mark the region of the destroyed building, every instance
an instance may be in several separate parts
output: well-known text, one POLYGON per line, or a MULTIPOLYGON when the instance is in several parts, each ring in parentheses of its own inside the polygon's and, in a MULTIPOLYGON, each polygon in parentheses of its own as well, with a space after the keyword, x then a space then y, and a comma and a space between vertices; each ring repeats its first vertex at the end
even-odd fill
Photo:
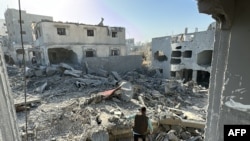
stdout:
POLYGON ((121 27, 112 27, 96 25, 90 25, 74 23, 51 22, 43 21, 36 24, 35 31, 36 40, 34 44, 37 60, 42 64, 57 64, 63 62, 73 64, 77 64, 82 63, 84 58, 93 57, 123 56, 127 55, 125 44, 125 28, 121 27))
MULTIPOLYGON (((249 32, 248 33, 249 26, 250 2, 246 0, 239 1, 229 0, 198 0, 199 11, 203 13, 212 14, 220 26, 216 29, 214 38, 215 38, 214 46, 209 95, 209 105, 207 111, 207 120, 205 132, 205 141, 222 141, 224 137, 223 128, 225 124, 249 124, 249 111, 250 107, 249 102, 249 94, 246 92, 249 90, 250 70, 247 63, 250 58, 249 53, 249 47, 250 42, 248 38, 249 32)), ((78 129, 82 121, 85 125, 92 125, 92 122, 95 123, 94 117, 98 112, 94 103, 83 110, 76 108, 81 101, 80 97, 64 102, 67 104, 59 103, 63 106, 58 106, 58 103, 51 103, 51 106, 46 102, 30 115, 34 117, 31 121, 40 121, 40 130, 48 126, 55 125, 53 129, 44 131, 44 134, 41 134, 40 141, 46 137, 47 140, 57 140, 61 138, 63 140, 76 140, 76 135, 78 135, 80 139, 85 140, 84 136, 81 136, 84 130, 80 130, 80 133, 76 130, 71 130, 71 128, 67 131, 72 131, 71 135, 63 135, 69 132, 60 132, 60 129, 64 129, 69 126, 73 129, 78 129), (53 133, 57 133, 64 134, 60 137, 56 138, 53 133), (42 107, 50 106, 48 109, 42 107), (84 117, 86 114, 88 118, 84 117), (42 118, 36 118, 36 116, 40 117, 42 118), (78 126, 72 126, 76 124, 78 126)), ((7 77, 6 70, 3 74, 1 71, 1 86, 5 86, 0 89, 1 112, 0 117, 1 124, 0 137, 1 140, 19 140, 19 133, 16 125, 14 109, 9 87, 6 87, 8 79, 7 77)), ((162 114, 163 113, 170 113, 164 105, 160 105, 150 110, 154 111, 150 114, 155 116, 155 113, 159 113, 161 122, 155 122, 156 126, 164 122, 165 131, 160 133, 159 136, 160 140, 165 140, 164 137, 168 136, 167 140, 171 140, 170 137, 174 140, 178 140, 175 135, 180 133, 188 138, 182 140, 198 140, 199 136, 190 139, 190 132, 182 132, 184 128, 179 128, 179 126, 169 126, 170 123, 175 123, 176 120, 164 120, 162 114), (168 129, 168 133, 164 132, 168 129), (176 130, 169 130, 174 128, 176 130)), ((122 122, 120 117, 122 108, 117 108, 117 104, 110 104, 108 110, 99 108, 103 111, 101 117, 105 117, 105 114, 110 112, 114 114, 110 121, 115 122, 120 125, 122 122)), ((146 99, 150 103, 160 102, 163 98, 157 93, 151 91, 148 95, 157 99, 151 102, 152 98, 146 99)), ((134 80, 139 81, 149 87, 155 85, 144 83, 153 81, 141 81, 145 76, 138 74, 130 73, 131 76, 137 76, 134 80)), ((106 134, 102 132, 96 132, 91 136, 94 141, 97 137, 108 140, 106 134)), ((48 89, 46 97, 47 101, 55 99, 61 95, 56 96, 57 92, 51 97, 48 89)), ((6 65, 1 63, 0 68, 4 70, 6 65)), ((123 131, 119 128, 111 128, 115 131, 123 131)), ((133 104, 129 103, 129 108, 134 109, 133 104)), ((197 130, 188 128, 191 130, 197 135, 197 130)), ((53 82, 57 79, 60 84, 60 78, 50 80, 53 82)), ((170 95, 168 93, 166 101, 169 100, 170 95)), ((179 96, 172 99, 180 100, 179 96)), ((190 94, 183 94, 188 97, 183 98, 188 98, 190 94)), ((119 135, 115 134, 115 139, 117 139, 119 135)), ((1 62, 3 62, 3 58, 1 56, 1 62)), ((136 103, 138 101, 131 99, 136 103)), ((203 96, 194 94, 199 97, 203 96)), ((172 95, 176 97, 176 93, 172 95)), ((163 102, 163 104, 167 104, 167 102, 163 102)), ((178 95, 183 96, 182 93, 178 95)), ((13 74, 16 74, 14 70, 13 74)), ((59 86, 58 84, 53 86, 59 86)), ((99 105, 100 107, 104 105, 99 105)))
POLYGON ((23 45, 24 45, 26 57, 25 60, 30 60, 33 56, 32 52, 28 52, 28 48, 32 48, 32 46, 34 39, 33 35, 32 26, 36 23, 40 21, 53 21, 53 18, 49 16, 37 15, 28 13, 22 9, 21 13, 21 17, 22 19, 20 21, 19 15, 19 11, 16 9, 11 9, 9 8, 5 11, 5 15, 4 13, 8 34, 8 54, 4 53, 7 55, 17 63, 20 63, 22 60, 22 56, 23 52, 22 49, 20 31, 21 33, 20 26, 20 22, 22 25, 23 45))
POLYGON ((8 34, 7 33, 7 29, 6 24, 4 19, 0 19, 0 36, 7 36, 8 34))
POLYGON ((6 24, 4 19, 0 19, 0 47, 5 47, 7 43, 7 38, 8 34, 7 33, 7 29, 6 24))
POLYGON ((172 36, 168 36, 155 38, 152 39, 152 67, 157 68, 164 78, 169 78, 173 77, 178 79, 182 79, 185 82, 192 80, 201 84, 204 86, 208 86, 209 82, 211 67, 213 48, 215 29, 215 24, 213 23, 209 26, 208 30, 199 32, 189 33, 187 32, 187 28, 185 29, 185 33, 172 36))

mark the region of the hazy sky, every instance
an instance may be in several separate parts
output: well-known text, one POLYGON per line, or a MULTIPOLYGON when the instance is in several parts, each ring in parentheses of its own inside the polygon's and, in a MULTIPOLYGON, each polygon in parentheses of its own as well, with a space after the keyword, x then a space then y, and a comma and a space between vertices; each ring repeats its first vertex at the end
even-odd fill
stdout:
MULTIPOLYGON (((88 24, 98 24, 103 16, 104 20, 104 25, 115 26, 121 26, 126 28, 126 38, 135 38, 136 41, 150 41, 152 37, 157 37, 181 33, 184 32, 185 27, 189 27, 189 32, 194 32, 196 26, 200 30, 206 30, 209 24, 214 21, 209 15, 201 14, 198 12, 197 3, 195 0, 21 0, 21 8, 29 13, 52 16, 55 21, 61 21, 78 22, 88 24)), ((7 8, 18 8, 18 0, 0 0, 0 19, 4 19, 4 13, 7 8)))

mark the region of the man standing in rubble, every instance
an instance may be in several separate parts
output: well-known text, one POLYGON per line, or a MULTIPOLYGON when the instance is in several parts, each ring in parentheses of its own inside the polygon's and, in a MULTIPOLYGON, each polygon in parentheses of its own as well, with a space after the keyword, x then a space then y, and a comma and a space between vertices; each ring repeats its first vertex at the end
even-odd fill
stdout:
POLYGON ((140 110, 140 113, 132 115, 125 117, 128 119, 134 119, 134 123, 133 130, 134 141, 139 141, 139 137, 140 138, 144 141, 146 141, 146 136, 148 129, 150 130, 150 134, 152 134, 153 130, 152 124, 150 120, 146 115, 146 107, 142 107, 140 110))

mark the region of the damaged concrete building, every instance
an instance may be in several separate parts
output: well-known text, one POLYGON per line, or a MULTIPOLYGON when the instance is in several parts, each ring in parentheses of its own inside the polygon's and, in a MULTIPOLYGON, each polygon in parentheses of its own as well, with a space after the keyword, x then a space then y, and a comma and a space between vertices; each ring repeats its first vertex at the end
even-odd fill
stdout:
POLYGON ((8 40, 9 42, 7 28, 6 23, 4 19, 0 19, 0 49, 1 47, 4 54, 4 57, 7 63, 13 63, 13 60, 9 58, 8 45, 8 40))
POLYGON ((22 27, 23 43, 25 50, 26 58, 24 59, 29 60, 33 57, 33 53, 32 52, 28 52, 28 48, 32 48, 32 46, 34 39, 33 35, 32 26, 36 23, 40 21, 53 21, 53 18, 49 16, 35 15, 36 14, 25 13, 27 12, 23 10, 21 11, 22 19, 23 20, 20 20, 19 15, 19 11, 15 9, 10 9, 8 8, 5 12, 5 18, 8 34, 8 45, 7 43, 8 49, 8 54, 5 53, 8 57, 12 59, 16 63, 20 63, 22 60, 23 53, 22 49, 20 31, 21 33, 20 26, 20 22, 22 23, 22 27))
POLYGON ((224 140, 224 125, 250 125, 250 116, 249 112, 250 106, 250 97, 249 93, 250 85, 250 74, 249 76, 250 68, 248 65, 250 58, 249 54, 250 50, 249 46, 250 44, 249 36, 250 34, 249 30, 250 26, 250 1, 246 0, 236 1, 238 0, 198 0, 198 4, 199 12, 211 15, 216 20, 219 25, 218 29, 216 29, 215 36, 214 51, 212 65, 211 76, 210 78, 209 103, 207 111, 207 121, 205 131, 205 141, 220 141, 224 140))
POLYGON ((212 56, 213 52, 213 48, 215 29, 215 23, 212 23, 206 31, 196 32, 192 33, 188 33, 187 27, 184 34, 180 34, 172 36, 168 36, 155 38, 152 39, 152 67, 158 69, 164 78, 169 78, 173 77, 178 79, 182 79, 185 82, 192 80, 201 84, 208 87, 211 68, 212 56))
POLYGON ((123 56, 128 55, 125 46, 125 28, 119 27, 113 27, 94 25, 90 25, 74 23, 51 22, 43 21, 36 24, 35 30, 36 40, 34 45, 37 59, 42 64, 58 64, 62 62, 73 64, 81 64, 84 58, 93 57, 123 56))
POLYGON ((0 19, 0 36, 7 36, 8 34, 7 33, 7 29, 6 24, 4 19, 0 19))

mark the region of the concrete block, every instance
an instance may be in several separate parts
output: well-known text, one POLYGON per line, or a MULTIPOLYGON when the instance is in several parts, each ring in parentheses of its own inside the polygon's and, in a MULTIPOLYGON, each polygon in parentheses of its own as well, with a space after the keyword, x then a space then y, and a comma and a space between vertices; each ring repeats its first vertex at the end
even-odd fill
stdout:
POLYGON ((121 81, 122 79, 119 74, 115 71, 111 71, 111 73, 115 78, 116 80, 121 81))
POLYGON ((43 71, 41 70, 36 70, 34 71, 35 75, 35 76, 39 77, 43 75, 43 71))
POLYGON ((55 67, 47 67, 46 70, 46 74, 47 76, 51 76, 55 74, 57 72, 57 68, 55 67))
POLYGON ((80 77, 80 75, 75 73, 74 71, 70 70, 66 70, 65 69, 64 74, 69 75, 76 77, 80 77))
POLYGON ((60 63, 60 67, 64 68, 68 70, 74 70, 72 69, 74 68, 69 65, 65 63, 60 63))

